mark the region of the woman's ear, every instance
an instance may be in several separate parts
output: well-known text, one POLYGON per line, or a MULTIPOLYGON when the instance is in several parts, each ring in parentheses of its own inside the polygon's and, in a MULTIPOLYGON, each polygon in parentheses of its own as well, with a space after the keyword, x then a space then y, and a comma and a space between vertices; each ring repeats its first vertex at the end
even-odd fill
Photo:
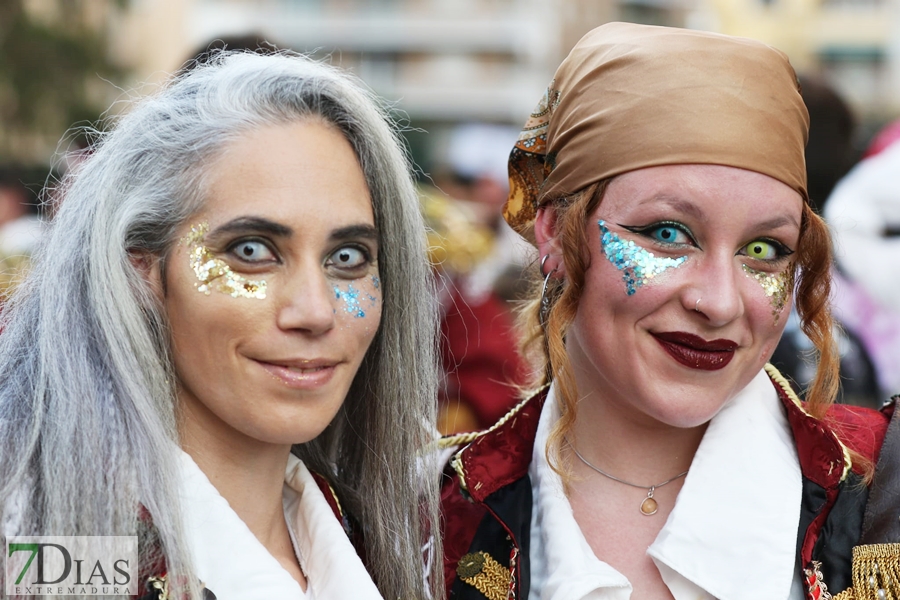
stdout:
POLYGON ((162 302, 165 295, 165 287, 163 269, 163 262, 159 257, 144 250, 134 250, 129 252, 129 259, 132 265, 148 285, 151 291, 158 301, 162 302))
POLYGON ((550 205, 537 210, 534 226, 534 231, 538 249, 542 262, 542 276, 555 271, 555 277, 565 277, 565 264, 557 235, 557 213, 554 207, 550 205))

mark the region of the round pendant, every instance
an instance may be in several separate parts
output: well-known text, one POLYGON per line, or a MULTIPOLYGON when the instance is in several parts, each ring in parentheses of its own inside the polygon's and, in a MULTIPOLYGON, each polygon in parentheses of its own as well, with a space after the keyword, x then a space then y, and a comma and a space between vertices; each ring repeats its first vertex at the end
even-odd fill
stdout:
POLYGON ((658 504, 656 500, 652 497, 648 497, 640 504, 640 511, 643 515, 648 516, 652 516, 657 512, 658 508, 658 504))

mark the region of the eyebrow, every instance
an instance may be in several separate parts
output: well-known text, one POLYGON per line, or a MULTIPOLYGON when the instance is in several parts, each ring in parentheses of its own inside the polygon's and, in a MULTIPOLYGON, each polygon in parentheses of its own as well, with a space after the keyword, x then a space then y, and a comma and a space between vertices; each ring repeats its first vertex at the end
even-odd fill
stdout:
MULTIPOLYGON (((665 195, 657 195, 649 198, 641 202, 641 204, 664 203, 681 212, 691 216, 700 221, 706 221, 707 217, 704 214, 697 206, 690 202, 678 197, 665 195)), ((759 223, 753 224, 754 228, 760 230, 770 230, 779 228, 788 225, 792 225, 799 228, 801 224, 791 215, 781 215, 759 223)))
POLYGON ((293 229, 282 224, 260 217, 238 217, 218 227, 210 233, 213 237, 222 234, 246 233, 251 232, 266 233, 278 237, 290 237, 294 233, 293 229))
POLYGON ((694 204, 676 196, 672 196, 664 195, 655 195, 642 200, 640 204, 645 205, 661 203, 665 204, 681 212, 693 217, 699 221, 705 221, 708 219, 701 210, 694 204))
POLYGON ((329 236, 331 240, 336 241, 357 238, 366 238, 377 241, 379 236, 375 227, 368 224, 356 224, 334 230, 329 236))
MULTIPOLYGON (((210 236, 214 237, 225 234, 256 233, 266 233, 276 237, 291 237, 294 233, 293 229, 283 224, 260 217, 238 217, 221 225, 211 232, 210 236)), ((378 241, 379 236, 375 227, 368 224, 354 224, 333 230, 329 236, 329 240, 336 241, 357 238, 366 238, 378 241)))
POLYGON ((762 230, 777 229, 787 225, 791 225, 800 228, 800 223, 792 216, 785 215, 776 217, 760 223, 756 224, 755 227, 762 230))

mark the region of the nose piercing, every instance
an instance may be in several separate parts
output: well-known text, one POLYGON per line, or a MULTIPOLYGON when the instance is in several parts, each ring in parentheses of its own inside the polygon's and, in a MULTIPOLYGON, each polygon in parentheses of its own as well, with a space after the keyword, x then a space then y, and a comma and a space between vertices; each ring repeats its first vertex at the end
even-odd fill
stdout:
POLYGON ((698 298, 695 303, 693 310, 697 312, 700 312, 699 308, 699 304, 700 304, 702 298, 698 298))

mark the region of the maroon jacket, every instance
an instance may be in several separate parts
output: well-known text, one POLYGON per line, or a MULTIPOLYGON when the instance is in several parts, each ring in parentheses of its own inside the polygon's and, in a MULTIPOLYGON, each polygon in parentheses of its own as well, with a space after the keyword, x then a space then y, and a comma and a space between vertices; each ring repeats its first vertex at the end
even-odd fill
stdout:
MULTIPOLYGON (((441 497, 443 521, 445 583, 449 599, 527 598, 530 587, 529 557, 532 493, 528 474, 539 417, 546 395, 546 389, 517 406, 495 426, 458 451, 444 472, 441 497), (477 574, 480 591, 473 583, 477 574), (500 584, 509 588, 501 595, 500 584)), ((857 465, 845 474, 842 443, 875 464, 894 406, 883 412, 845 405, 834 405, 823 423, 806 414, 783 387, 773 381, 785 409, 796 442, 803 481, 797 548, 809 597, 818 600, 826 589, 835 594, 851 586, 851 549, 859 540, 868 491, 857 465)))

